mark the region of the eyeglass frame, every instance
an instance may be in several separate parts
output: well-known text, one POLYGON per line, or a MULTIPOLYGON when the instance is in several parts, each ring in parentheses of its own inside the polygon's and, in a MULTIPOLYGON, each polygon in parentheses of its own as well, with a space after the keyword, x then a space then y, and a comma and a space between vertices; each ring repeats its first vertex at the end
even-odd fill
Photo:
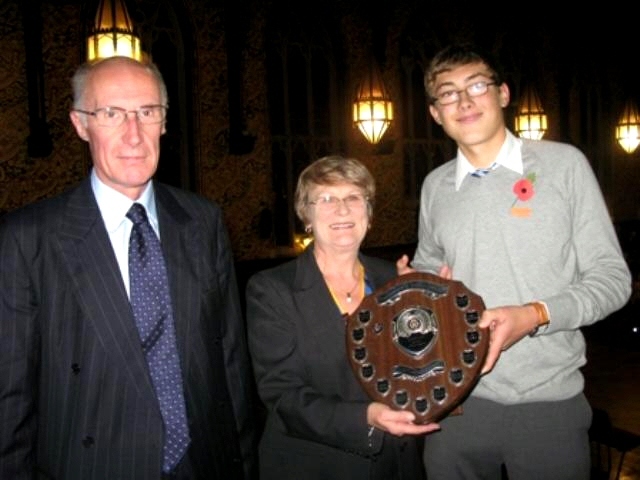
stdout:
POLYGON ((351 205, 348 202, 349 197, 353 199, 358 198, 357 202, 362 201, 362 207, 366 206, 369 202, 369 197, 362 193, 353 193, 341 198, 330 194, 321 194, 312 201, 311 200, 307 201, 307 205, 312 205, 327 209, 327 211, 336 210, 343 205, 350 210, 355 207, 359 207, 359 204, 351 205), (326 200, 321 201, 322 197, 326 200))
POLYGON ((129 118, 129 113, 135 113, 136 119, 141 125, 155 125, 160 124, 166 120, 166 118, 168 107, 165 105, 154 104, 150 105, 145 105, 133 110, 127 110, 121 107, 107 106, 90 111, 74 108, 72 111, 95 117, 99 126, 107 128, 116 128, 122 126, 129 118), (122 121, 116 125, 109 125, 101 124, 97 115, 101 112, 110 112, 110 111, 124 114, 122 121), (156 109, 159 108, 162 113, 160 120, 151 122, 141 120, 140 112, 146 109, 156 109))
POLYGON ((485 95, 489 91, 489 87, 493 85, 498 85, 498 82, 495 80, 487 81, 483 80, 479 80, 471 83, 462 89, 454 90, 448 90, 442 93, 450 94, 453 100, 443 103, 439 95, 432 97, 432 104, 438 104, 441 106, 448 106, 460 102, 462 92, 465 92, 469 98, 474 98, 479 97, 485 95), (484 88, 482 92, 473 94, 469 91, 472 87, 476 87, 479 85, 484 85, 484 88))

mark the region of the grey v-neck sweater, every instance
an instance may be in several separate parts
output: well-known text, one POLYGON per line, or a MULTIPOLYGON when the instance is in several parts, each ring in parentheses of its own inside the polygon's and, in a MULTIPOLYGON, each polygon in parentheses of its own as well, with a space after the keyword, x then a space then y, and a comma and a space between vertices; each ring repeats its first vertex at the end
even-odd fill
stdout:
POLYGON ((556 142, 524 140, 521 148, 524 171, 523 176, 501 165, 482 179, 467 175, 457 192, 455 186, 456 159, 451 160, 427 175, 422 187, 419 223, 419 241, 412 266, 418 270, 436 273, 444 263, 452 268, 453 276, 482 297, 487 308, 509 305, 519 305, 536 300, 546 301, 552 322, 544 333, 533 338, 527 336, 502 353, 493 370, 481 379, 472 394, 506 404, 566 399, 582 391, 584 380, 579 369, 586 363, 584 338, 579 328, 600 320, 623 306, 631 294, 631 277, 597 181, 586 157, 573 146, 556 142), (520 181, 518 193, 514 192, 514 185, 520 181))

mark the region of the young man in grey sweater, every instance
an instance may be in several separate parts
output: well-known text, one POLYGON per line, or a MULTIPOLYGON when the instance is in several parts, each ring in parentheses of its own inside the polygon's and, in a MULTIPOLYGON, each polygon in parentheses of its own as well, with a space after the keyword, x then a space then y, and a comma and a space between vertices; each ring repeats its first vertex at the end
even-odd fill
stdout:
POLYGON ((440 422, 442 430, 426 436, 424 458, 428 479, 499 479, 503 462, 510 477, 521 480, 558 479, 588 479, 590 467, 588 435, 592 412, 583 392, 584 379, 579 369, 586 363, 585 342, 580 327, 594 323, 624 306, 631 293, 631 274, 624 259, 597 180, 584 154, 570 145, 548 141, 523 140, 515 137, 505 126, 503 110, 509 102, 509 88, 490 59, 469 45, 452 45, 436 55, 425 74, 425 84, 430 101, 430 114, 457 143, 457 157, 431 172, 423 182, 419 222, 419 242, 411 267, 462 281, 468 288, 482 296, 486 307, 478 326, 490 329, 490 347, 480 381, 463 404, 463 415, 450 416, 440 422))

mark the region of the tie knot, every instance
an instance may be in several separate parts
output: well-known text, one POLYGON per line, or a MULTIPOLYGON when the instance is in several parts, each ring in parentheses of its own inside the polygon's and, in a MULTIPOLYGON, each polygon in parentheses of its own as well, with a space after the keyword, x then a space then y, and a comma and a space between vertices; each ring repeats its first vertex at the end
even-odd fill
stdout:
POLYGON ((483 177, 485 176, 497 167, 499 165, 495 162, 493 162, 489 167, 485 168, 480 168, 471 173, 472 176, 477 177, 483 177))
POLYGON ((134 203, 129 210, 126 215, 134 224, 134 225, 138 225, 143 224, 148 222, 146 211, 143 205, 138 203, 134 203))

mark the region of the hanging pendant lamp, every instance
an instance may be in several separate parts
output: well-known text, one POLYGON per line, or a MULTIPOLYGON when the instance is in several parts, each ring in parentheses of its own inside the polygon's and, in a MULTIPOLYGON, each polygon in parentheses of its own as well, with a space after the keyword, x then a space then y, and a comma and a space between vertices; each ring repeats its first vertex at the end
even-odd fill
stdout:
POLYGON ((135 29, 127 11, 124 0, 99 0, 94 26, 92 27, 87 40, 87 60, 93 60, 99 58, 105 58, 113 56, 126 56, 137 60, 141 60, 140 39, 135 33, 135 29))
POLYGON ((515 117, 515 132, 522 138, 537 140, 542 139, 547 129, 547 116, 544 112, 539 98, 532 86, 526 86, 523 90, 518 107, 518 111, 515 117))
POLYGON ((377 144, 389 127, 393 119, 393 105, 391 100, 385 89, 380 72, 375 62, 372 61, 367 75, 359 85, 353 105, 353 119, 354 123, 371 144, 377 144))
POLYGON ((618 122, 615 129, 616 135, 616 139, 622 148, 629 154, 633 153, 637 148, 640 143, 640 118, 634 102, 628 101, 625 106, 623 113, 618 122))

